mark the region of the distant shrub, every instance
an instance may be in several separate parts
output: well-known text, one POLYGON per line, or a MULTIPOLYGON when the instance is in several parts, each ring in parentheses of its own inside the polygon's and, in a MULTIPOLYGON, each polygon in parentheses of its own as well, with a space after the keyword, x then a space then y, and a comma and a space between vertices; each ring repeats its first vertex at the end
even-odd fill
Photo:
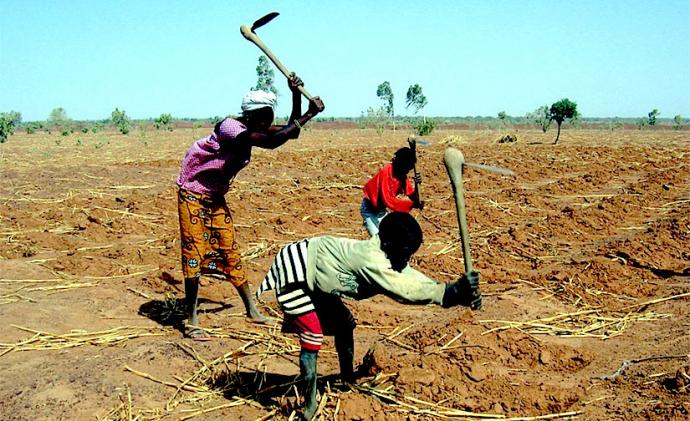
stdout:
POLYGON ((656 124, 656 119, 659 114, 659 110, 658 109, 654 109, 648 113, 648 125, 651 126, 655 126, 656 124))
POLYGON ((683 122, 683 118, 680 114, 675 116, 674 117, 674 129, 678 130, 682 128, 683 122))
POLYGON ((57 107, 52 110, 51 111, 48 118, 48 122, 49 122, 56 126, 61 126, 71 121, 67 114, 65 109, 61 107, 57 107))
POLYGON ((111 114, 111 120, 121 134, 125 135, 129 133, 131 128, 131 124, 130 120, 126 114, 125 110, 119 110, 117 107, 111 114))
POLYGON ((518 138, 516 134, 509 133, 502 136, 496 141, 499 143, 513 143, 518 141, 518 138))
POLYGON ((620 129, 624 127, 624 125, 620 120, 616 119, 612 121, 610 121, 608 122, 609 130, 613 131, 617 129, 620 129))
POLYGON ((21 113, 14 111, 0 113, 0 143, 4 143, 10 135, 14 134, 15 129, 21 122, 21 113))
POLYGON ((159 130, 162 128, 169 130, 167 131, 172 131, 173 129, 171 125, 173 119, 170 113, 164 113, 154 120, 154 124, 157 130, 159 130))
POLYGON ((359 120, 359 124, 360 128, 375 128, 378 134, 381 135, 385 127, 385 123, 387 119, 387 113, 385 108, 381 107, 377 109, 370 107, 366 110, 366 114, 362 112, 359 120))
POLYGON ((70 130, 68 129, 64 129, 61 131, 61 135, 64 136, 68 136, 70 134, 70 130))
POLYGON ((81 127, 81 132, 85 134, 89 132, 89 129, 85 127, 83 127, 82 129, 81 127))
POLYGON ((422 136, 428 135, 432 133, 435 127, 433 120, 429 119, 423 119, 422 121, 415 124, 414 127, 416 131, 417 135, 422 136))
POLYGON ((527 114, 526 117, 531 123, 536 124, 541 127, 542 131, 546 133, 551 124, 552 120, 549 108, 545 105, 538 108, 532 112, 527 114))

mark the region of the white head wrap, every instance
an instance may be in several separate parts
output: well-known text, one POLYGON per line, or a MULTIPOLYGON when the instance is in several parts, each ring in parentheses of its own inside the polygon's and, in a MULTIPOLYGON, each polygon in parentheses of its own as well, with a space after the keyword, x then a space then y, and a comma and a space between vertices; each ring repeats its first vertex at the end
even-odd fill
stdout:
POLYGON ((251 111, 266 107, 269 107, 274 110, 276 105, 277 99, 276 95, 273 93, 260 90, 251 90, 243 97, 242 102, 241 108, 243 112, 251 111))

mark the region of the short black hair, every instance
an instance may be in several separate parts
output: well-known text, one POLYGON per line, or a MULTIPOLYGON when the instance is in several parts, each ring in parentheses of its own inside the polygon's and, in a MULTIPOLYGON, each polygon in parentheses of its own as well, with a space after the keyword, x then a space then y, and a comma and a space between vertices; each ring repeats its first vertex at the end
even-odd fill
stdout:
POLYGON ((411 148, 407 147, 402 147, 395 152, 394 156, 396 163, 402 167, 407 168, 412 168, 416 163, 416 157, 414 152, 411 148))
POLYGON ((414 217, 408 213, 402 212, 391 212, 382 219, 379 228, 379 237, 382 244, 386 243, 391 244, 396 250, 405 250, 411 255, 415 253, 422 244, 423 238, 421 227, 414 217))

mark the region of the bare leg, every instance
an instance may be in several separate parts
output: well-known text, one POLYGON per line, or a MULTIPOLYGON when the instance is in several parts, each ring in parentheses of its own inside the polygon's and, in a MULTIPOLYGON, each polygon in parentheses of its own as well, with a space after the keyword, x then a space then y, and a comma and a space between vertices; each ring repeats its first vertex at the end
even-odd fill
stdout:
POLYGON ((248 283, 245 283, 239 286, 236 286, 238 293, 242 299, 245 307, 247 317, 249 317, 253 322, 258 323, 267 323, 268 319, 257 309, 253 300, 251 294, 248 283))
POLYGON ((199 281, 193 278, 194 279, 185 279, 185 295, 188 318, 188 325, 192 326, 186 333, 191 339, 203 339, 208 338, 208 333, 199 327, 199 324, 197 312, 198 297, 199 281))

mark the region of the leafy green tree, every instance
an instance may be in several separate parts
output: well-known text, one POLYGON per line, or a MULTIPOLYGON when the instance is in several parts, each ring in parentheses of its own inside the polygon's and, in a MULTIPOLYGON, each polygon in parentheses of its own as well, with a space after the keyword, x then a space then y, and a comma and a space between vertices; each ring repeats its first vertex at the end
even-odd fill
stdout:
POLYGON ((529 121, 540 126, 543 132, 546 133, 552 121, 548 106, 545 105, 538 108, 532 112, 527 114, 526 117, 529 121))
POLYGON ((257 78, 257 82, 253 90, 262 90, 267 92, 271 92, 277 95, 278 91, 274 84, 275 80, 274 72, 267 58, 263 55, 261 55, 258 60, 258 64, 256 68, 257 78))
POLYGON ((656 119, 659 114, 659 110, 658 109, 654 109, 648 113, 648 125, 651 126, 655 126, 656 124, 656 119))
POLYGON ((675 116, 674 117, 674 129, 678 130, 682 127, 683 123, 683 117, 679 114, 675 116))
POLYGON ((58 107, 53 109, 50 113, 48 117, 48 122, 57 127, 62 126, 70 122, 70 118, 69 118, 65 109, 61 107, 58 107))
POLYGON ((164 128, 169 131, 173 131, 171 124, 173 119, 170 113, 164 113, 154 120, 154 124, 157 130, 158 129, 164 128))
POLYGON ((10 135, 14 134, 15 129, 21 122, 21 113, 15 111, 6 112, 0 113, 0 143, 4 143, 10 135))
POLYGON ((497 115, 499 119, 500 120, 505 121, 507 117, 507 115, 505 111, 500 111, 497 115))
POLYGON ((384 108, 389 117, 394 118, 394 95, 390 83, 387 81, 385 81, 377 87, 377 97, 385 102, 384 108))
POLYGON ((117 107, 111 114, 111 120, 113 124, 117 127, 118 131, 124 135, 128 134, 130 132, 131 124, 130 120, 126 114, 125 110, 119 110, 117 107))
POLYGON ((572 101, 567 98, 563 98, 552 105, 549 111, 551 119, 557 122, 558 129, 557 136, 555 140, 554 144, 558 144, 562 123, 566 120, 571 120, 577 117, 578 115, 577 107, 576 103, 572 101))
POLYGON ((423 93, 420 85, 415 84, 409 86, 406 96, 406 108, 413 107, 415 111, 415 115, 417 113, 427 105, 427 99, 423 93))

